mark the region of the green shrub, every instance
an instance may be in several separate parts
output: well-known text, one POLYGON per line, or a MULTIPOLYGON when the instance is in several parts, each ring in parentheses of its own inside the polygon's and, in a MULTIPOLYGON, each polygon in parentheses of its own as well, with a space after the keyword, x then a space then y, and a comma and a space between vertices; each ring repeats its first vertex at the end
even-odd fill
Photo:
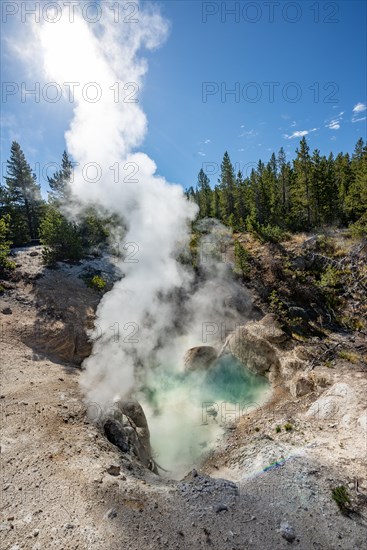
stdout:
POLYGON ((342 513, 344 513, 348 512, 348 506, 350 506, 350 499, 347 490, 345 486, 337 486, 339 487, 335 487, 332 491, 332 497, 333 499, 336 503, 342 513))
POLYGON ((287 308, 281 299, 280 299, 276 290, 273 290, 270 295, 269 300, 269 304, 271 312, 275 314, 279 321, 286 324, 292 324, 292 322, 288 315, 288 311, 287 308))
POLYGON ((288 432, 293 430, 293 425, 289 423, 286 423, 284 426, 285 431, 287 431, 288 432))
POLYGON ((335 243, 330 238, 325 235, 318 235, 315 244, 315 250, 320 253, 324 254, 333 255, 335 251, 335 243))
POLYGON ((326 287, 333 288, 339 287, 342 283, 341 277, 343 272, 330 265, 327 265, 325 269, 322 273, 320 278, 319 285, 324 288, 326 287))
POLYGON ((98 291, 103 292, 105 289, 107 283, 106 282, 102 277, 98 275, 95 275, 89 280, 88 285, 89 287, 98 291))
POLYGON ((102 245, 101 244, 106 244, 109 234, 107 227, 108 223, 112 220, 108 219, 102 219, 97 216, 97 212, 92 208, 90 208, 83 214, 83 218, 79 226, 80 236, 82 240, 83 246, 85 248, 102 245))
POLYGON ((82 242, 79 230, 76 224, 67 221, 65 217, 54 207, 49 207, 47 212, 41 223, 40 230, 41 244, 45 245, 42 252, 43 260, 46 265, 52 265, 59 261, 67 260, 78 261, 84 256, 82 242))
POLYGON ((366 238, 367 236, 367 212, 361 216, 361 218, 349 227, 350 232, 353 237, 362 238, 366 238))
POLYGON ((350 330, 355 331, 360 331, 364 329, 365 328, 365 324, 363 320, 348 316, 344 316, 337 320, 350 330))
POLYGON ((235 263, 235 267, 242 275, 243 281, 249 274, 250 269, 249 264, 249 253, 242 245, 237 239, 234 246, 235 263))
POLYGON ((282 430, 280 425, 277 425, 275 428, 276 433, 280 433, 281 431, 282 430))
POLYGON ((9 260, 9 257, 11 242, 8 238, 9 234, 10 218, 9 214, 0 218, 0 271, 6 269, 15 269, 15 263, 9 260))
POLYGON ((247 225, 248 231, 251 233, 261 241, 264 242, 278 243, 288 238, 288 234, 282 229, 278 226, 269 224, 265 225, 262 225, 256 221, 250 218, 247 225))

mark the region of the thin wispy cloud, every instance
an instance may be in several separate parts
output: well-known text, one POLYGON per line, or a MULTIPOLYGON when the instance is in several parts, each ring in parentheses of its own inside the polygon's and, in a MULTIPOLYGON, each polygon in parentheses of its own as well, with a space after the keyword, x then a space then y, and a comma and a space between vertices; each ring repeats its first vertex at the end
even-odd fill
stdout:
POLYGON ((302 130, 293 132, 291 135, 287 134, 285 134, 282 136, 286 139, 291 139, 303 137, 317 130, 317 128, 313 128, 309 130, 302 130))
POLYGON ((366 110, 366 104, 359 102, 354 106, 353 111, 355 113, 360 113, 366 110))
POLYGON ((332 120, 325 126, 328 128, 332 130, 336 130, 340 129, 340 125, 338 120, 332 120))
POLYGON ((331 130, 339 130, 341 126, 342 118, 343 120, 344 111, 341 111, 339 114, 331 118, 325 120, 325 127, 331 130))
POLYGON ((208 144, 212 142, 211 141, 210 139, 206 139, 205 141, 204 139, 204 144, 208 144))
POLYGON ((205 157, 206 155, 204 152, 200 151, 199 150, 197 154, 200 156, 205 157))
POLYGON ((247 131, 243 131, 239 136, 240 137, 246 137, 244 136, 250 137, 254 137, 258 135, 258 131, 257 133, 254 129, 251 129, 247 131))
POLYGON ((353 108, 353 115, 351 120, 353 124, 354 123, 355 123, 366 120, 366 116, 360 116, 367 108, 366 104, 359 102, 353 108))

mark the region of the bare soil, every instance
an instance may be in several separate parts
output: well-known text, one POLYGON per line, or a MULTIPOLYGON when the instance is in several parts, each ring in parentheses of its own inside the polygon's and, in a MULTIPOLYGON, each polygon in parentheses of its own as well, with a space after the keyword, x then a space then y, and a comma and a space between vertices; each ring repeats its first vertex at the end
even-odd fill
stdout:
MULTIPOLYGON (((0 399, 1 413, 0 546, 6 550, 93 549, 101 550, 180 549, 282 549, 292 545, 300 549, 330 549, 363 550, 367 537, 367 416, 366 365, 361 361, 354 362, 338 359, 328 366, 321 362, 312 369, 319 381, 314 392, 294 399, 282 386, 275 388, 270 402, 228 426, 227 435, 217 450, 206 457, 198 469, 179 482, 160 477, 141 466, 133 456, 121 452, 106 439, 97 427, 89 422, 78 382, 80 371, 76 364, 75 344, 68 361, 58 346, 45 344, 53 330, 57 337, 57 315, 63 330, 77 310, 77 323, 84 328, 92 318, 99 296, 77 278, 83 265, 43 271, 39 256, 30 256, 26 249, 18 260, 18 280, 8 283, 0 305, 1 351, 1 378, 0 399), (332 498, 332 490, 341 484, 347 488, 350 498, 348 508, 343 514, 332 498), (291 543, 282 536, 281 525, 286 521, 295 532, 291 543), (40 333, 34 332, 38 322, 40 333)), ((362 333, 352 342, 345 336, 336 335, 346 347, 361 347, 366 343, 362 333)))

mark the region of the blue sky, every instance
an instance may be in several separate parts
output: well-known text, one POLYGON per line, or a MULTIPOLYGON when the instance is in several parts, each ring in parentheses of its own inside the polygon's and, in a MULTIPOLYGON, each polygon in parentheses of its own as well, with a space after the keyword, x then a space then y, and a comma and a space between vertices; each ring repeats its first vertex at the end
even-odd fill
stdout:
MULTIPOLYGON (((212 183, 217 182, 218 170, 224 151, 228 150, 235 167, 249 172, 260 158, 265 161, 283 146, 291 159, 301 136, 306 135, 311 148, 319 148, 323 154, 352 151, 358 138, 366 135, 366 3, 362 1, 316 2, 275 2, 272 16, 268 2, 209 2, 172 0, 156 2, 170 23, 170 33, 164 45, 154 52, 146 53, 149 65, 144 88, 139 94, 139 101, 148 117, 149 131, 141 149, 156 161, 159 174, 186 187, 196 184, 197 174, 201 167, 207 170, 212 183)), ((22 103, 20 94, 15 94, 2 105, 1 150, 2 165, 8 157, 12 138, 19 141, 32 167, 58 162, 65 147, 64 136, 72 116, 70 105, 61 101, 53 104, 28 99, 22 103)), ((2 81, 33 84, 24 69, 4 47, 2 57, 2 81)), ((17 22, 9 16, 8 21, 2 24, 5 37, 17 22)), ((41 173, 39 180, 47 188, 41 173)))

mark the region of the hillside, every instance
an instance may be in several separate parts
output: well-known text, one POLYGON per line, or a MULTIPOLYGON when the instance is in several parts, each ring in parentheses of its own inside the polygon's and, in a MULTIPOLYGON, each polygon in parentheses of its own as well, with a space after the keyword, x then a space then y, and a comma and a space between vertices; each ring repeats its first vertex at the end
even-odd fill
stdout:
MULTIPOLYGON (((224 438, 182 481, 173 481, 168 474, 156 475, 143 466, 133 453, 121 451, 108 441, 98 425, 91 423, 79 387, 80 359, 90 353, 84 329, 91 326, 100 294, 88 288, 79 276, 84 269, 99 267, 115 277, 107 260, 86 260, 76 265, 61 264, 57 270, 44 270, 38 248, 17 250, 17 267, 1 298, 1 356, 2 458, 1 547, 9 549, 166 548, 229 548, 286 548, 291 541, 300 549, 319 548, 363 549, 367 526, 366 425, 366 334, 361 325, 355 330, 332 326, 316 326, 310 318, 306 324, 293 326, 294 337, 274 347, 284 356, 303 346, 303 362, 281 363, 282 372, 273 379, 273 392, 267 403, 227 426, 224 438), (344 486, 351 498, 342 514, 332 497, 333 488, 344 486), (302 382, 293 369, 306 364, 302 382)), ((275 279, 273 266, 299 251, 294 241, 286 243, 269 257, 269 245, 256 246, 248 235, 239 235, 240 242, 247 242, 252 257, 251 270, 263 269, 264 277, 246 281, 253 291, 256 308, 264 313, 270 309, 266 297, 278 283, 281 298, 292 291, 287 278, 275 279)), ((348 305, 361 313, 366 304, 356 296, 348 305)), ((293 303, 292 307, 306 308, 307 304, 293 303)))

